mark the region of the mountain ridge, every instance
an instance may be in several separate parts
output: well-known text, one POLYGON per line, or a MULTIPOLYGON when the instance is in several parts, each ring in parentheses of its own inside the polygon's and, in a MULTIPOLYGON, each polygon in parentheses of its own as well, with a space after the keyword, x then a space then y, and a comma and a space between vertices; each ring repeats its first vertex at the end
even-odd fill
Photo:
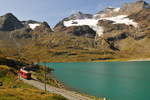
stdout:
MULTIPOLYGON (((54 28, 54 31, 63 31, 68 29, 66 28, 70 26, 75 27, 81 27, 83 25, 87 25, 96 32, 100 32, 98 30, 103 28, 97 27, 98 21, 99 20, 107 20, 114 21, 114 23, 123 24, 127 24, 132 25, 136 27, 137 27, 137 23, 133 21, 135 20, 134 19, 126 18, 129 16, 133 14, 141 11, 142 9, 147 8, 147 9, 150 8, 150 6, 147 2, 143 1, 139 0, 141 1, 134 2, 132 3, 128 3, 124 4, 121 8, 114 8, 110 7, 105 9, 104 10, 99 12, 94 15, 89 15, 93 17, 82 17, 87 15, 88 14, 84 14, 80 12, 76 13, 78 14, 72 14, 71 16, 65 18, 57 24, 56 25, 54 28), (69 26, 65 24, 68 21, 70 25, 69 26), (85 22, 89 20, 90 19, 92 20, 86 23, 85 22), (92 24, 93 22, 93 20, 95 20, 94 24, 92 24), (74 15, 76 15, 76 17, 74 17, 74 15), (124 22, 122 20, 123 18, 124 22), (123 16, 125 17, 120 17, 123 16), (73 19, 72 17, 73 16, 73 19), (72 22, 69 22, 70 21, 72 22)), ((99 35, 103 33, 98 33, 99 35)), ((87 29, 87 31, 89 30, 91 29, 87 29)), ((76 31, 75 29, 74 31, 76 31)))

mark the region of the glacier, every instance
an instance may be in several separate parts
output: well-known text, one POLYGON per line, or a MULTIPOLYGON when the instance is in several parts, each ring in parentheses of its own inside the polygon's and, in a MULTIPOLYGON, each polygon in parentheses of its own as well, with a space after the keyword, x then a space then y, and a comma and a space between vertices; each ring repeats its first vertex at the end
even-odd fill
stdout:
POLYGON ((138 23, 134 22, 133 20, 128 18, 128 15, 121 15, 113 17, 100 18, 100 20, 109 20, 115 22, 112 24, 122 24, 131 25, 135 27, 138 27, 138 23))
POLYGON ((95 31, 96 31, 97 35, 100 36, 103 34, 103 27, 97 25, 99 20, 97 19, 76 19, 78 20, 74 20, 64 21, 64 26, 68 27, 73 26, 80 26, 87 25, 95 31))
MULTIPOLYGON (((99 20, 106 20, 113 21, 113 24, 120 24, 131 25, 135 27, 138 27, 138 23, 134 22, 131 18, 130 20, 127 15, 120 15, 113 17, 102 17, 98 19, 94 18, 95 15, 93 15, 93 18, 89 19, 78 19, 74 20, 64 21, 63 23, 65 27, 78 26, 88 25, 88 26, 94 30, 99 37, 102 35, 103 35, 104 29, 102 26, 99 26, 97 25, 99 20)), ((121 9, 119 8, 114 9, 117 11, 121 9)))

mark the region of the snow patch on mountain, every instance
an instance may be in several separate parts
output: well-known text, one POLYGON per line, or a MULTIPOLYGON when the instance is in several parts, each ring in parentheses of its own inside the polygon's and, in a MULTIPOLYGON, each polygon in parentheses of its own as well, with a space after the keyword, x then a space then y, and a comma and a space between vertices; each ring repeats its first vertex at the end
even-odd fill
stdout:
POLYGON ((106 14, 96 14, 92 16, 94 17, 92 18, 97 19, 102 18, 106 16, 106 14))
POLYGON ((103 34, 103 28, 102 27, 97 25, 99 20, 95 19, 77 19, 79 20, 74 20, 64 21, 64 26, 68 27, 73 26, 80 26, 87 25, 95 31, 96 31, 97 35, 100 36, 103 34))
MULTIPOLYGON (((110 17, 104 17, 97 19, 93 17, 94 18, 88 19, 78 19, 74 20, 64 21, 63 23, 65 27, 78 26, 80 26, 87 25, 95 31, 96 31, 97 35, 100 36, 103 34, 104 30, 105 29, 101 26, 99 26, 97 25, 99 20, 109 20, 115 22, 112 24, 122 24, 131 25, 135 27, 138 27, 138 23, 134 22, 131 18, 130 20, 127 15, 118 15, 120 16, 110 17)), ((120 10, 118 9, 120 8, 116 8, 116 11, 120 10)))
POLYGON ((109 20, 114 22, 114 24, 120 24, 133 25, 134 27, 138 27, 138 23, 134 22, 132 19, 126 18, 129 16, 127 15, 118 15, 120 16, 112 17, 100 18, 100 20, 109 20))
POLYGON ((40 26, 40 24, 36 23, 32 24, 28 24, 31 29, 33 30, 38 26, 40 26))
POLYGON ((76 19, 78 20, 74 20, 64 21, 64 26, 68 27, 73 26, 81 26, 86 25, 93 26, 97 25, 98 20, 94 19, 76 19))
POLYGON ((116 8, 112 11, 116 12, 119 12, 121 8, 116 8))

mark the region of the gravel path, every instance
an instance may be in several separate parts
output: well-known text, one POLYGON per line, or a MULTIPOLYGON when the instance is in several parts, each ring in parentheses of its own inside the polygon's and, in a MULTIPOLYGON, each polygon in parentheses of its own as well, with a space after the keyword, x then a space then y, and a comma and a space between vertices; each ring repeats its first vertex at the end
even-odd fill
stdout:
MULTIPOLYGON (((81 95, 73 91, 70 91, 58 88, 48 85, 47 86, 47 91, 50 91, 48 92, 53 93, 61 95, 65 97, 70 100, 95 100, 88 97, 81 95)), ((39 89, 44 90, 45 88, 44 87, 44 83, 38 82, 40 81, 32 80, 28 80, 21 78, 21 80, 22 80, 26 83, 31 85, 39 89)))

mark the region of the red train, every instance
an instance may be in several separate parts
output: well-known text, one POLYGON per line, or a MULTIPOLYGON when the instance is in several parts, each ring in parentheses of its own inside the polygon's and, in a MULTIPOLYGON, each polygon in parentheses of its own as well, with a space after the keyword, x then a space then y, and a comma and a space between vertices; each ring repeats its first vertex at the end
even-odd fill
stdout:
POLYGON ((21 68, 19 72, 21 77, 25 79, 31 79, 31 72, 30 72, 24 67, 22 68, 21 68))

